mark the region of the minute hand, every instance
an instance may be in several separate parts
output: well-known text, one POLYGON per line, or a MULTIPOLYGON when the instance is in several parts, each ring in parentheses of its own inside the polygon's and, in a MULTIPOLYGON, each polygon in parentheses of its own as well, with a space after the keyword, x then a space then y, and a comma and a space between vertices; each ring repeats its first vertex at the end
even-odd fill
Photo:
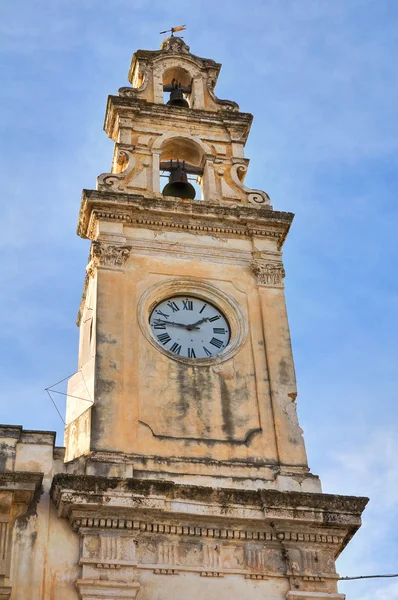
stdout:
POLYGON ((166 320, 157 319, 155 320, 159 323, 163 323, 168 325, 172 325, 180 327, 189 328, 187 327, 191 328, 189 329, 196 328, 196 324, 195 324, 192 326, 186 324, 175 322, 166 321, 166 320))

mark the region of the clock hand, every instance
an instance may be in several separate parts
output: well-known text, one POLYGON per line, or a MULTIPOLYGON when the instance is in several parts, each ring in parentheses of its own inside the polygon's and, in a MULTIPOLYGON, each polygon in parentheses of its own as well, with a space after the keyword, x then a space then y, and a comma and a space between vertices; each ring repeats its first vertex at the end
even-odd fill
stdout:
POLYGON ((203 318, 196 322, 192 324, 186 326, 188 330, 199 328, 197 326, 209 320, 208 316, 207 318, 203 318))
MULTIPOLYGON (((168 325, 172 325, 180 327, 188 328, 188 325, 186 324, 175 322, 165 321, 167 320, 156 319, 156 322, 159 323, 163 323, 168 325)), ((189 326, 190 329, 200 329, 194 325, 195 326, 189 326)))

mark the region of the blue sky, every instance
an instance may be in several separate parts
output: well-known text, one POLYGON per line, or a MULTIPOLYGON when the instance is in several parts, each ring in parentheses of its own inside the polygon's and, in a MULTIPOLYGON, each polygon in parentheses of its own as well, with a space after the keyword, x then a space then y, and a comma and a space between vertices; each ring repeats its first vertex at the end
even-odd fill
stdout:
MULTIPOLYGON (((43 389, 76 370, 78 331, 74 322, 80 299, 89 244, 75 236, 81 188, 94 188, 97 175, 110 169, 113 145, 102 130, 107 95, 126 84, 131 55, 137 48, 157 49, 162 39, 158 31, 187 22, 185 38, 194 53, 224 63, 216 90, 219 97, 236 100, 242 109, 256 116, 245 154, 252 159, 246 183, 269 192, 274 208, 297 213, 285 248, 286 290, 298 381, 298 408, 312 471, 321 476, 325 492, 371 496, 362 527, 337 564, 341 576, 398 572, 397 318, 396 309, 398 94, 398 3, 394 0, 226 0, 197 2, 148 0, 15 0, 0 6, 1 122, 1 289, 0 310, 1 328, 1 421, 35 429, 56 430, 61 445, 63 425, 43 389)), ((398 600, 398 579, 341 583, 349 600, 398 600)))

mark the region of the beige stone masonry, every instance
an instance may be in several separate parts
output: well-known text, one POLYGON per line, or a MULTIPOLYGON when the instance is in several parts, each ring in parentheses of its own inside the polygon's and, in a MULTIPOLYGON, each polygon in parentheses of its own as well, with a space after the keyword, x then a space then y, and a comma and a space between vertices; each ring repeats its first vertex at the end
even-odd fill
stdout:
POLYGON ((240 589, 235 578, 261 583, 273 580, 289 581, 286 598, 330 600, 341 597, 336 594, 337 576, 333 562, 360 525, 360 515, 368 499, 317 494, 265 491, 221 490, 150 481, 59 475, 54 478, 52 496, 60 517, 66 517, 82 538, 80 563, 84 568, 78 585, 92 590, 105 572, 109 573, 109 587, 121 583, 141 585, 139 597, 145 600, 162 591, 165 598, 173 593, 175 577, 196 577, 193 596, 201 599, 203 578, 223 578, 228 590, 240 589), (158 583, 154 579, 147 589, 146 582, 148 572, 161 577, 158 583))
MULTIPOLYGON (((297 390, 285 299, 282 249, 294 214, 273 210, 267 193, 244 185, 250 160, 243 155, 253 116, 239 111, 238 103, 216 97, 215 88, 221 65, 212 60, 193 55, 184 40, 173 35, 156 51, 139 50, 133 57, 126 86, 108 99, 104 127, 115 146, 110 171, 97 177, 97 190, 83 190, 77 234, 91 243, 77 323, 80 333, 77 371, 67 382, 65 448, 55 448, 55 433, 27 431, 17 426, 0 426, 0 600, 188 600, 231 600, 345 600, 338 592, 335 561, 358 528, 368 499, 322 494, 319 478, 310 472, 296 410, 297 390), (195 180, 201 194, 194 200, 162 195, 169 171, 176 174, 177 161, 195 180)), ((192 196, 192 187, 181 174, 181 181, 172 183, 172 193, 192 196)))

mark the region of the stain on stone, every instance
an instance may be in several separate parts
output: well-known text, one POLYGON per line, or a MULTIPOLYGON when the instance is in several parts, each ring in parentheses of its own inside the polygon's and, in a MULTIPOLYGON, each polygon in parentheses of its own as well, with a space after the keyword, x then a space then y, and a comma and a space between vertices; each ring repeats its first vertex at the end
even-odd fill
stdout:
POLYGON ((24 515, 18 517, 17 520, 19 530, 25 530, 31 518, 37 516, 37 507, 39 503, 41 497, 44 492, 43 487, 39 486, 35 491, 32 499, 24 515))
POLYGON ((178 415, 181 419, 178 424, 183 438, 186 431, 186 426, 183 419, 190 413, 197 426, 198 434, 206 432, 208 435, 211 431, 210 413, 204 409, 204 406, 208 406, 211 401, 214 383, 211 376, 209 369, 199 368, 194 366, 190 367, 179 363, 170 367, 174 373, 176 368, 176 378, 178 386, 178 398, 177 405, 178 415))
POLYGON ((106 333, 101 333, 97 332, 97 341, 98 345, 101 344, 110 344, 114 345, 118 343, 118 340, 109 335, 104 334, 106 333))
POLYGON ((224 432, 228 438, 233 438, 235 429, 234 425, 233 416, 231 409, 231 399, 228 388, 225 381, 223 377, 220 377, 221 399, 221 403, 223 423, 222 428, 224 432))
POLYGON ((11 449, 9 445, 5 443, 1 443, 0 446, 0 471, 5 471, 6 469, 6 465, 10 452, 11 449))
POLYGON ((289 383, 289 376, 288 365, 285 359, 283 357, 280 361, 279 366, 279 378, 281 383, 285 385, 289 383))
POLYGON ((107 394, 111 393, 114 389, 116 385, 115 381, 111 380, 107 380, 102 378, 97 378, 95 384, 96 382, 96 396, 99 396, 103 394, 107 394))

